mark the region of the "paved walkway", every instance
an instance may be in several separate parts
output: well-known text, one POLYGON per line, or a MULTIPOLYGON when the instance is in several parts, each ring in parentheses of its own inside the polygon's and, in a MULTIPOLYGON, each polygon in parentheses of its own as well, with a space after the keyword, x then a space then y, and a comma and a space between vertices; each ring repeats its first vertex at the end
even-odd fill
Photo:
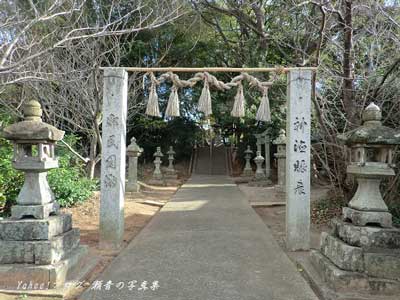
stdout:
POLYGON ((111 279, 115 283, 124 281, 125 285, 121 290, 114 286, 110 290, 88 291, 82 295, 81 300, 238 300, 317 300, 316 296, 274 239, 269 230, 250 206, 236 185, 227 176, 204 176, 196 175, 177 192, 174 197, 152 220, 104 272, 100 279, 104 283, 111 279), (148 288, 157 280, 160 287, 153 290, 138 291, 142 281, 148 281, 148 288), (137 287, 130 291, 126 284, 134 279, 138 281, 137 287))

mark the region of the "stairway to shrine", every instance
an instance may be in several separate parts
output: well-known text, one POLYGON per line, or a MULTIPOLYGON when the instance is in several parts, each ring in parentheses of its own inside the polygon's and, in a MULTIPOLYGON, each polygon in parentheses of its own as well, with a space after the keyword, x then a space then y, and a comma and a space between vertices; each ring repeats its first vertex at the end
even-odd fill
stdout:
POLYGON ((195 162, 194 169, 194 174, 211 175, 228 175, 229 173, 227 163, 227 148, 223 145, 216 147, 217 146, 212 147, 212 151, 210 151, 210 147, 197 147, 197 158, 195 162))
POLYGON ((191 179, 181 187, 175 195, 106 269, 97 280, 103 283, 112 282, 110 289, 88 290, 81 296, 79 300, 257 300, 319 300, 292 262, 278 245, 268 228, 250 206, 248 200, 228 176, 193 175, 191 179))

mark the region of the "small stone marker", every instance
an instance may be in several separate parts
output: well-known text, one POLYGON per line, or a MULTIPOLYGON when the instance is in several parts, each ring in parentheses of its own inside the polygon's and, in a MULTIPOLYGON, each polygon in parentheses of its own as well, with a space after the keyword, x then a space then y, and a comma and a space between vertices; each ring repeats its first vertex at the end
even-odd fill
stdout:
POLYGON ((284 129, 281 129, 280 132, 279 136, 275 139, 273 143, 278 146, 277 147, 277 151, 274 155, 277 160, 277 172, 278 182, 276 187, 277 193, 277 197, 284 200, 285 198, 285 192, 286 186, 285 188, 286 176, 286 133, 284 129))
POLYGON ((152 155, 155 157, 154 164, 155 167, 153 173, 152 178, 149 182, 150 184, 155 185, 163 186, 166 184, 164 180, 164 177, 161 171, 161 166, 162 160, 160 159, 164 156, 162 152, 161 151, 161 147, 157 147, 156 150, 156 152, 152 155))
POLYGON ((137 180, 138 162, 138 157, 142 154, 143 150, 143 149, 138 146, 136 142, 136 138, 132 136, 130 145, 127 148, 127 155, 129 159, 128 170, 128 180, 126 188, 126 192, 137 193, 140 191, 140 185, 139 185, 137 180))
POLYGON ((4 137, 14 143, 14 151, 13 164, 14 168, 25 173, 25 181, 17 199, 17 204, 11 208, 12 214, 11 218, 0 220, 0 289, 8 289, 17 290, 20 283, 26 283, 28 291, 45 284, 45 289, 65 288, 66 280, 78 279, 73 277, 77 269, 84 267, 88 261, 83 259, 87 253, 87 248, 79 244, 80 236, 79 229, 72 228, 72 219, 70 214, 59 213, 59 206, 50 188, 46 178, 48 170, 58 168, 58 161, 55 155, 55 143, 63 138, 64 132, 42 121, 42 110, 38 101, 29 101, 24 108, 25 120, 3 129, 4 137))
POLYGON ((311 76, 312 72, 308 70, 291 70, 288 75, 288 98, 287 123, 286 174, 286 245, 289 251, 308 250, 310 246, 310 144, 311 122, 311 76))
POLYGON ((381 110, 372 103, 363 111, 363 126, 338 137, 345 141, 351 152, 350 162, 347 167, 347 173, 352 175, 357 179, 358 188, 348 206, 343 208, 343 220, 336 220, 332 221, 333 229, 329 234, 325 232, 321 234, 320 249, 311 251, 311 261, 328 286, 340 291, 351 293, 355 299, 361 299, 363 295, 377 293, 376 283, 379 283, 379 296, 399 295, 400 287, 400 257, 398 251, 400 247, 400 230, 392 227, 392 216, 388 211, 380 193, 380 183, 382 179, 395 175, 392 163, 393 147, 400 144, 400 132, 381 125, 381 110))

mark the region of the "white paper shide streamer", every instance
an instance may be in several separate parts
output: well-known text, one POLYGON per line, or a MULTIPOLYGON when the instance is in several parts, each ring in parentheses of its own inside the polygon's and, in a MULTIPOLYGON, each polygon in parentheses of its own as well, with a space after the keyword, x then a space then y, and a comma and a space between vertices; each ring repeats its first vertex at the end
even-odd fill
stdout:
POLYGON ((207 77, 206 79, 205 77, 204 84, 201 95, 200 96, 198 104, 198 109, 201 113, 202 111, 206 117, 212 114, 211 96, 210 93, 208 81, 207 77))
POLYGON ((178 117, 180 116, 179 101, 178 93, 178 89, 174 84, 171 89, 171 94, 170 94, 168 102, 167 107, 165 114, 166 117, 178 117))
POLYGON ((271 120, 271 116, 270 105, 268 95, 268 88, 266 88, 263 92, 262 98, 256 116, 256 120, 264 122, 270 122, 271 120))
POLYGON ((149 97, 146 109, 146 114, 150 116, 161 117, 159 108, 158 97, 156 89, 156 84, 154 80, 153 79, 151 85, 150 90, 149 97))
POLYGON ((237 95, 236 93, 235 98, 233 108, 231 112, 231 116, 236 117, 244 117, 245 115, 245 102, 243 90, 243 86, 240 82, 238 85, 237 95))

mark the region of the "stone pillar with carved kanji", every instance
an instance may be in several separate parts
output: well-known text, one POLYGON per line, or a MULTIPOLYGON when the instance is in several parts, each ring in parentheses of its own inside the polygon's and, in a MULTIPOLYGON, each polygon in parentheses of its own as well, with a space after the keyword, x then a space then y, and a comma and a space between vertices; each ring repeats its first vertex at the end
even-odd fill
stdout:
POLYGON ((365 295, 377 294, 381 297, 398 297, 400 290, 400 229, 392 226, 392 216, 382 196, 381 189, 381 182, 386 178, 395 176, 393 161, 394 148, 400 144, 400 131, 382 125, 382 113, 379 107, 372 102, 364 111, 362 115, 363 125, 340 136, 339 140, 343 140, 349 151, 349 161, 347 167, 347 173, 353 176, 358 185, 357 190, 347 207, 343 207, 343 216, 341 220, 337 219, 332 222, 332 230, 328 233, 322 232, 319 250, 311 250, 311 261, 328 287, 335 291, 352 295, 352 299, 364 299, 365 295))
POLYGON ((275 139, 273 143, 277 146, 277 151, 274 155, 277 160, 277 177, 278 181, 276 187, 275 185, 276 192, 276 196, 281 200, 285 200, 285 192, 286 186, 285 188, 286 176, 286 133, 284 129, 281 129, 280 132, 279 136, 275 139))
POLYGON ((126 152, 129 160, 128 163, 128 181, 126 187, 126 192, 137 193, 140 191, 140 186, 138 183, 137 172, 138 174, 138 157, 142 154, 143 150, 143 149, 138 146, 136 142, 136 138, 132 136, 130 145, 127 148, 126 152))
POLYGON ((157 151, 153 154, 154 160, 154 169, 152 177, 149 183, 153 185, 158 185, 162 186, 166 185, 166 183, 164 179, 164 177, 161 171, 162 157, 164 156, 162 152, 161 151, 161 147, 157 147, 156 150, 157 151))
POLYGON ((72 219, 70 214, 60 212, 58 204, 47 180, 47 171, 58 168, 58 160, 55 153, 55 144, 63 138, 64 132, 42 121, 42 110, 39 102, 34 100, 27 102, 24 106, 24 120, 3 129, 3 136, 14 144, 14 155, 12 162, 14 168, 24 173, 25 180, 16 200, 16 204, 11 207, 11 217, 0 221, 0 289, 6 289, 16 290, 21 283, 31 283, 32 289, 45 283, 46 289, 64 289, 67 281, 73 279, 77 280, 81 279, 73 277, 78 274, 83 276, 87 273, 76 272, 83 267, 90 271, 95 260, 86 259, 87 247, 80 245, 80 234, 79 229, 72 228, 72 219))

